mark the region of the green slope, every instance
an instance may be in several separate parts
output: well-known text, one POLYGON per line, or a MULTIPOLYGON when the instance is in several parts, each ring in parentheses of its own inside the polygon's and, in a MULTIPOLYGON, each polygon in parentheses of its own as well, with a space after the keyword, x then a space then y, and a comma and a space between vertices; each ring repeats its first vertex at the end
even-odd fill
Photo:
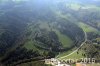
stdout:
POLYGON ((59 37, 59 41, 62 43, 63 47, 64 47, 67 48, 65 47, 70 48, 73 44, 73 42, 68 36, 64 35, 57 30, 54 30, 58 36, 59 37))
POLYGON ((86 32, 98 32, 98 30, 82 22, 79 22, 78 25, 86 32))

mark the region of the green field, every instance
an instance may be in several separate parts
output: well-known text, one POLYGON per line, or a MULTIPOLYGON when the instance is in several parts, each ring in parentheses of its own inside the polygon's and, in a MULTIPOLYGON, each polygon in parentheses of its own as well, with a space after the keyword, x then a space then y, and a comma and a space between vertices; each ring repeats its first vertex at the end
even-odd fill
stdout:
POLYGON ((69 14, 68 16, 63 14, 62 13, 61 11, 57 11, 55 12, 54 10, 54 12, 56 16, 57 17, 65 19, 68 19, 69 18, 69 14))
POLYGON ((36 49, 35 45, 34 47, 34 42, 33 41, 29 41, 25 43, 24 46, 26 48, 29 50, 34 49, 36 49))
POLYGON ((86 32, 98 32, 98 30, 82 22, 80 22, 78 23, 79 27, 80 27, 86 32))
POLYGON ((62 44, 64 48, 68 47, 68 48, 72 46, 73 45, 73 41, 67 36, 62 34, 57 30, 54 30, 58 36, 59 40, 62 44))
POLYGON ((100 7, 99 7, 95 5, 87 5, 81 8, 84 9, 94 9, 96 12, 96 10, 100 10, 100 7))
POLYGON ((63 52, 59 53, 60 54, 56 57, 59 58, 65 56, 74 51, 76 48, 73 48, 73 49, 63 52))
POLYGON ((82 50, 79 50, 78 53, 76 52, 69 56, 62 59, 80 59, 85 57, 81 54, 83 54, 86 53, 82 50))
POLYGON ((70 4, 70 8, 74 10, 80 10, 78 9, 82 6, 80 4, 74 3, 75 4, 70 4))
POLYGON ((62 53, 59 55, 58 54, 58 59, 64 60, 69 59, 80 59, 85 57, 84 54, 86 53, 82 50, 76 51, 76 52, 68 56, 67 55, 74 51, 75 49, 75 48, 72 50, 70 50, 66 52, 62 53), (65 58, 62 58, 60 57, 64 57, 65 58), (66 57, 63 56, 67 56, 68 57, 66 57))
POLYGON ((50 27, 48 23, 49 22, 43 22, 45 23, 40 23, 40 26, 38 26, 42 29, 45 29, 49 31, 50 31, 50 27))

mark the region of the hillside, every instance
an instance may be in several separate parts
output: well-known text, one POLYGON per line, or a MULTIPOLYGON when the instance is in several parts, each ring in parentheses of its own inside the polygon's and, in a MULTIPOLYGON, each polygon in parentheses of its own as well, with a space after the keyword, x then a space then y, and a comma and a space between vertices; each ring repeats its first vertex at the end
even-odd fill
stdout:
MULTIPOLYGON (((6 0, 8 1, 1 1, 0 4, 0 62, 5 65, 7 66, 11 65, 9 66, 23 65, 28 62, 30 65, 30 62, 35 63, 34 61, 44 60, 46 58, 63 57, 67 59, 66 55, 69 54, 75 50, 79 47, 80 47, 78 52, 74 53, 72 54, 74 55, 69 56, 69 58, 73 58, 89 57, 93 57, 97 58, 97 61, 100 60, 98 57, 100 56, 99 52, 100 48, 99 43, 100 45, 100 8, 97 2, 85 3, 79 2, 79 0, 73 1, 69 1, 61 0, 63 1, 58 0, 53 1, 47 0, 41 1, 43 0, 23 1, 14 0, 16 1, 10 0, 12 1, 6 0), (95 50, 92 54, 92 50, 87 47, 92 46, 95 50), (87 37, 86 39, 85 34, 86 32, 87 37), (83 45, 82 46, 82 47, 79 46, 83 45), (86 51, 89 50, 88 52, 86 51), (85 56, 82 55, 84 54, 85 56)), ((42 62, 39 64, 43 64, 42 62)))

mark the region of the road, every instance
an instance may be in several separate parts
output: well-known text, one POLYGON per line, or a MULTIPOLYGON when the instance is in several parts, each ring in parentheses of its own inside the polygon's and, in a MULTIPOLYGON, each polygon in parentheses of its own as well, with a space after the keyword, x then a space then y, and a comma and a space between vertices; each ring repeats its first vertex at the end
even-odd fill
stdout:
MULTIPOLYGON (((85 31, 84 30, 85 38, 84 42, 82 42, 82 43, 79 48, 78 48, 74 51, 67 55, 59 58, 57 59, 62 59, 71 55, 78 51, 85 43, 87 40, 87 35, 85 31)), ((57 57, 56 56, 56 58, 57 58, 57 57)))

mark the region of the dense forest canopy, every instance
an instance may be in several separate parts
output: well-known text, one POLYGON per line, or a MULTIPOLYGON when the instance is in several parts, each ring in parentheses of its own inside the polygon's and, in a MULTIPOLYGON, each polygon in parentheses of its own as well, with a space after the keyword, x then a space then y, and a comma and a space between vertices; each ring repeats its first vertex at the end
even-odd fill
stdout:
POLYGON ((10 64, 12 66, 23 63, 35 60, 43 60, 41 59, 56 57, 61 51, 61 53, 66 51, 66 52, 73 49, 73 48, 77 48, 80 47, 83 42, 86 43, 84 42, 88 43, 83 47, 85 53, 87 54, 84 56, 90 57, 94 57, 99 59, 100 53, 98 50, 100 50, 100 3, 99 5, 100 1, 98 0, 0 0, 0 62, 6 65, 7 66, 10 64), (87 47, 91 46, 95 49, 93 53, 92 50, 87 47), (95 43, 96 45, 93 44, 95 43), (88 52, 86 51, 89 50, 88 52), (97 54, 99 55, 94 55, 97 54))

